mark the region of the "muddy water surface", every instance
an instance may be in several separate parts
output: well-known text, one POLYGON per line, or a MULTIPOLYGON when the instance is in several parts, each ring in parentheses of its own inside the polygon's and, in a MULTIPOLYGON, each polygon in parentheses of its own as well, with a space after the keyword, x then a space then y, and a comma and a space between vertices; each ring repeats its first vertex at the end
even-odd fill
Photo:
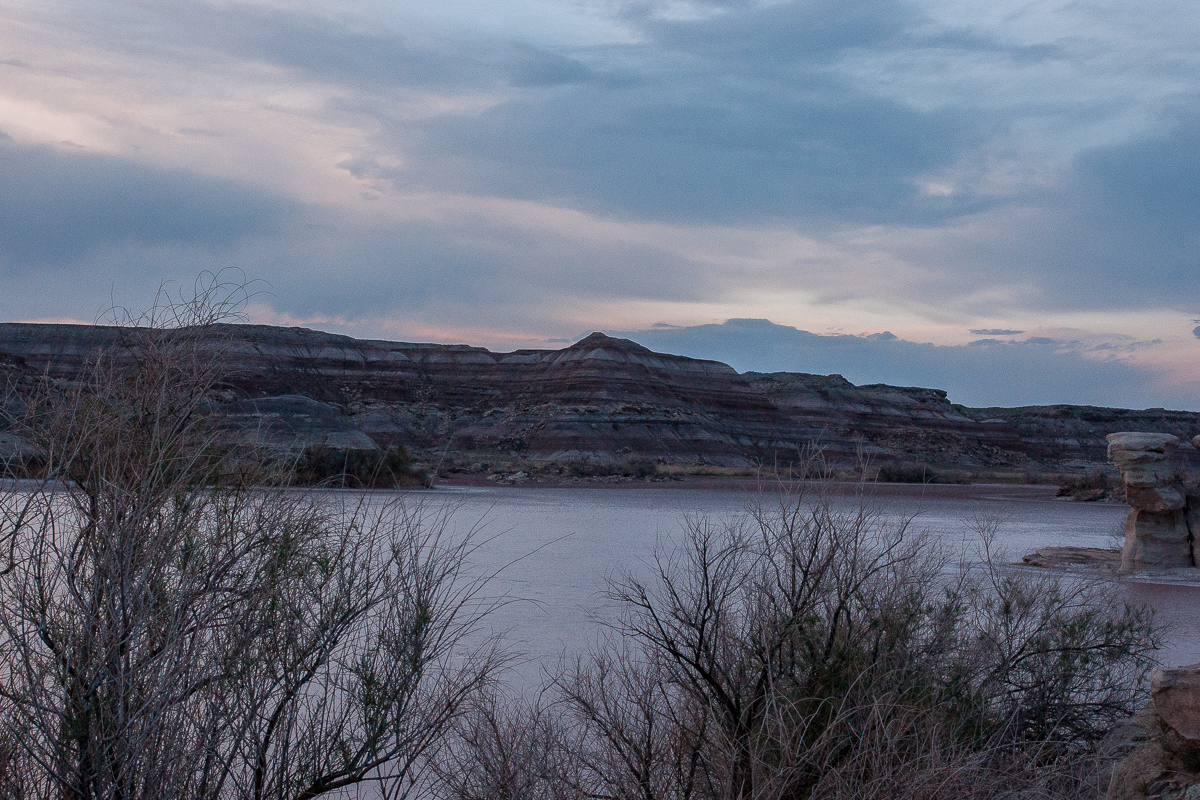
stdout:
MULTIPOLYGON (((605 577, 627 570, 644 573, 656 542, 680 534, 682 520, 689 515, 724 517, 745 513, 752 505, 778 502, 775 489, 727 482, 709 484, 630 484, 541 488, 500 486, 442 487, 420 495, 430 502, 449 502, 455 507, 454 524, 460 531, 477 524, 490 539, 476 557, 482 568, 503 568, 492 589, 518 600, 503 607, 493 616, 492 625, 505 630, 527 659, 518 672, 530 680, 544 667, 583 651, 599 631, 599 620, 612 615, 601 595, 605 577)), ((979 526, 996 526, 994 545, 1004 559, 1018 563, 1022 554, 1047 546, 1119 547, 1120 528, 1129 507, 1115 504, 1083 503, 1055 499, 1052 486, 891 486, 874 488, 873 504, 885 515, 898 519, 912 517, 911 524, 953 547, 977 548, 979 526)), ((1160 659, 1170 665, 1200 661, 1200 586, 1181 585, 1177 580, 1147 576, 1121 583, 1129 599, 1154 606, 1172 627, 1160 659)), ((856 504, 852 487, 845 487, 838 503, 856 504)))

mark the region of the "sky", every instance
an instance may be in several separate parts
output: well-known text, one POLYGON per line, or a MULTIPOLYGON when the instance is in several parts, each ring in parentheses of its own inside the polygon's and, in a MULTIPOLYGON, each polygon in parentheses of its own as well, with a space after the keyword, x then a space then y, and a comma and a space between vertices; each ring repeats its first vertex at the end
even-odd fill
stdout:
POLYGON ((723 360, 742 370, 842 373, 852 381, 945 387, 954 401, 983 406, 1064 402, 1200 410, 1200 6, 1184 0, 321 0, 172 1, 0 0, 0 320, 94 322, 108 305, 144 306, 164 280, 186 286, 202 271, 230 270, 254 282, 248 320, 404 341, 460 342, 500 349, 561 347, 594 330, 627 336, 657 349, 723 360))

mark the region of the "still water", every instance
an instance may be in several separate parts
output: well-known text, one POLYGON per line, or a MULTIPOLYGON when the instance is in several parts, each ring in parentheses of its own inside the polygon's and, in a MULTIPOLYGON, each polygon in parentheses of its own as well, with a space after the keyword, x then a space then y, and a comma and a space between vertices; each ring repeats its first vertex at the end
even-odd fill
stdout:
MULTIPOLYGON (((525 656, 517 671, 524 680, 535 680, 541 671, 585 650, 612 612, 603 599, 604 578, 628 571, 644 574, 656 545, 680 534, 682 521, 689 515, 721 519, 743 514, 751 507, 779 502, 776 494, 753 487, 625 484, 616 486, 528 487, 441 487, 420 496, 434 504, 448 503, 453 509, 452 525, 460 534, 474 527, 486 541, 474 558, 478 570, 500 570, 487 592, 513 599, 494 614, 490 624, 507 632, 507 641, 525 656)), ((884 515, 913 518, 912 525, 955 548, 976 548, 979 522, 997 521, 996 544, 1004 561, 1019 562, 1021 555, 1045 546, 1118 547, 1127 505, 1086 503, 1053 499, 1054 488, 1018 486, 879 487, 871 501, 884 515)), ((1200 626, 1194 624, 1200 605, 1200 587, 1148 577, 1121 582, 1124 592, 1134 602, 1151 604, 1170 628, 1160 659, 1169 666, 1200 661, 1200 626)), ((852 495, 835 499, 835 503, 858 503, 852 495)))

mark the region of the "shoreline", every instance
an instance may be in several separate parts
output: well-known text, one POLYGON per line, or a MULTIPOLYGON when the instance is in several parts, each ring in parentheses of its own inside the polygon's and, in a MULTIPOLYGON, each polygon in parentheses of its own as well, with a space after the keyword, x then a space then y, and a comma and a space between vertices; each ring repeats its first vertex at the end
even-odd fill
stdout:
POLYGON ((536 476, 521 480, 491 479, 486 475, 452 474, 436 478, 433 491, 439 488, 478 488, 499 487, 529 490, 544 489, 663 489, 677 491, 792 492, 819 485, 836 496, 849 496, 861 493, 879 497, 966 499, 982 497, 1030 501, 1075 502, 1068 498, 1057 498, 1058 486, 1045 484, 978 483, 972 484, 931 484, 843 481, 758 479, 753 477, 691 476, 667 480, 620 478, 564 478, 536 476))

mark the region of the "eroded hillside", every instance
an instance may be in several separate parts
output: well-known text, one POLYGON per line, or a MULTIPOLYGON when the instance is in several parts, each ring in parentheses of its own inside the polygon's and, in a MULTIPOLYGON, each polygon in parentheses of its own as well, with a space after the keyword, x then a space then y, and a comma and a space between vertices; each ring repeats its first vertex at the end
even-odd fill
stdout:
MULTIPOLYGON (((635 343, 596 333, 564 349, 495 353, 479 347, 362 340, 299 328, 240 325, 215 328, 212 349, 221 351, 228 373, 215 406, 231 428, 250 430, 277 447, 317 444, 346 448, 403 446, 437 469, 474 471, 533 470, 646 462, 674 468, 784 468, 813 446, 838 465, 902 463, 964 473, 1079 471, 1106 464, 1104 435, 1124 429, 1173 433, 1186 441, 1200 431, 1200 414, 1156 409, 1140 411, 1073 406, 974 409, 952 404, 941 390, 877 385, 856 386, 837 375, 739 373, 722 363, 656 353, 635 343)), ((17 404, 39 375, 72 382, 95 352, 120 345, 120 330, 108 327, 0 323, 0 365, 13 389, 7 402, 17 404)), ((1190 448, 1184 459, 1199 460, 1190 448)))

